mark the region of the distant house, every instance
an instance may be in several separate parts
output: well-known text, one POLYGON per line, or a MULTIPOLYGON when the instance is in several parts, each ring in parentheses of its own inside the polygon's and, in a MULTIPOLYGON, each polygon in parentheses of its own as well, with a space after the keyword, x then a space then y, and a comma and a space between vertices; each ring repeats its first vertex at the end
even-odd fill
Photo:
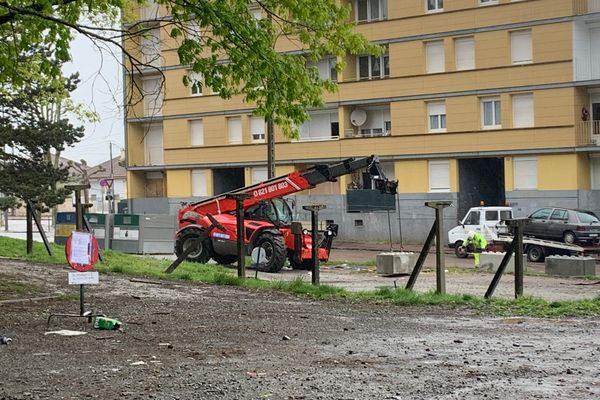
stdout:
POLYGON ((115 211, 116 212, 117 203, 121 200, 127 198, 126 171, 124 167, 119 164, 119 156, 95 166, 87 168, 87 174, 91 187, 89 193, 89 202, 94 206, 87 212, 98 213, 109 213, 109 202, 106 198, 111 189, 114 195, 115 211))

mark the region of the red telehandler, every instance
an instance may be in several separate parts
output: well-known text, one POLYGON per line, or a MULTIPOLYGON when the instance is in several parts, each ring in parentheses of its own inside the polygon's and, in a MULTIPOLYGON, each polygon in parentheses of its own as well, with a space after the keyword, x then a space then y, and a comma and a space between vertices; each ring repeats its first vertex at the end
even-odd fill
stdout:
MULTIPOLYGON (((246 254, 250 255, 255 248, 260 247, 264 257, 259 268, 269 272, 279 272, 288 258, 293 269, 308 269, 312 267, 311 251, 314 239, 298 222, 293 222, 291 209, 283 196, 309 189, 328 181, 336 181, 338 177, 365 168, 370 175, 375 187, 383 193, 396 194, 397 181, 390 181, 385 178, 376 156, 355 159, 350 158, 333 165, 317 165, 307 170, 294 172, 197 202, 185 204, 178 212, 178 229, 175 242, 175 252, 178 257, 182 254, 200 238, 205 238, 188 256, 188 260, 204 263, 213 258, 217 263, 227 265, 237 261, 236 201, 227 195, 232 194, 248 194, 252 196, 243 201, 244 219, 244 241, 246 254)), ((328 261, 333 238, 337 235, 338 225, 330 224, 326 228, 320 241, 317 254, 320 261, 328 261)))

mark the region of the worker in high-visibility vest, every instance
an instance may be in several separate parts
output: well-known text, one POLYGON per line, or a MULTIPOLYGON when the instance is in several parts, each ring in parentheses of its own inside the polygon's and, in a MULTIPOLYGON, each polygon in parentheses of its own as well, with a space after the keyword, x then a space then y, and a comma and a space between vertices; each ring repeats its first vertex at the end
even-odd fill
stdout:
POLYGON ((468 233, 467 240, 462 245, 467 248, 471 245, 473 246, 474 261, 474 265, 476 269, 479 267, 480 259, 480 253, 487 248, 487 241, 483 234, 477 232, 471 231, 468 233))

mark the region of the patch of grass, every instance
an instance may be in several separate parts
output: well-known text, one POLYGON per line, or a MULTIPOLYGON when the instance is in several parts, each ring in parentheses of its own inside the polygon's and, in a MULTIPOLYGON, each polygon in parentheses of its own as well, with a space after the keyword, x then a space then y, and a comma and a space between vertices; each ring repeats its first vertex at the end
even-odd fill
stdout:
MULTIPOLYGON (((432 292, 420 293, 400 288, 385 288, 373 291, 351 292, 345 289, 329 285, 315 286, 299 277, 291 281, 266 281, 252 278, 250 272, 247 279, 238 279, 235 269, 228 269, 220 266, 183 262, 171 275, 163 272, 170 264, 168 260, 132 255, 108 250, 102 252, 103 260, 95 266, 99 272, 108 272, 166 280, 181 280, 223 285, 244 287, 250 289, 263 289, 283 291, 304 297, 325 300, 344 300, 391 304, 403 306, 433 305, 449 307, 463 307, 487 313, 506 316, 511 315, 545 317, 576 316, 600 316, 600 296, 590 300, 564 301, 555 301, 551 302, 531 297, 524 297, 516 300, 500 299, 486 299, 471 295, 442 295, 432 292)), ((33 255, 25 256, 25 242, 22 240, 0 237, 0 256, 15 258, 35 262, 58 264, 66 264, 63 246, 53 245, 55 255, 49 257, 41 243, 34 243, 33 255)), ((18 286, 9 283, 6 290, 13 292, 20 290, 18 286)), ((452 268, 453 272, 462 273, 464 269, 452 268)))
POLYGON ((12 275, 4 274, 0 273, 0 300, 4 300, 17 298, 34 295, 37 295, 43 292, 41 288, 37 286, 20 282, 12 275))

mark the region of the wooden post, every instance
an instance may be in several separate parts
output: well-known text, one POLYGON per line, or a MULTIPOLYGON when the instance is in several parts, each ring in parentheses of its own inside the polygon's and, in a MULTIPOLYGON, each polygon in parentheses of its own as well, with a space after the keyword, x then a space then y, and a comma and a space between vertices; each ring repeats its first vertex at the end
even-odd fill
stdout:
POLYGON ((33 214, 32 216, 33 211, 29 201, 27 202, 26 209, 26 247, 27 255, 32 255, 33 251, 33 214))
POLYGON ((434 201, 432 202, 426 202, 425 205, 436 210, 436 293, 441 294, 446 293, 445 278, 445 267, 444 244, 443 214, 443 209, 452 205, 452 202, 448 201, 434 201))

